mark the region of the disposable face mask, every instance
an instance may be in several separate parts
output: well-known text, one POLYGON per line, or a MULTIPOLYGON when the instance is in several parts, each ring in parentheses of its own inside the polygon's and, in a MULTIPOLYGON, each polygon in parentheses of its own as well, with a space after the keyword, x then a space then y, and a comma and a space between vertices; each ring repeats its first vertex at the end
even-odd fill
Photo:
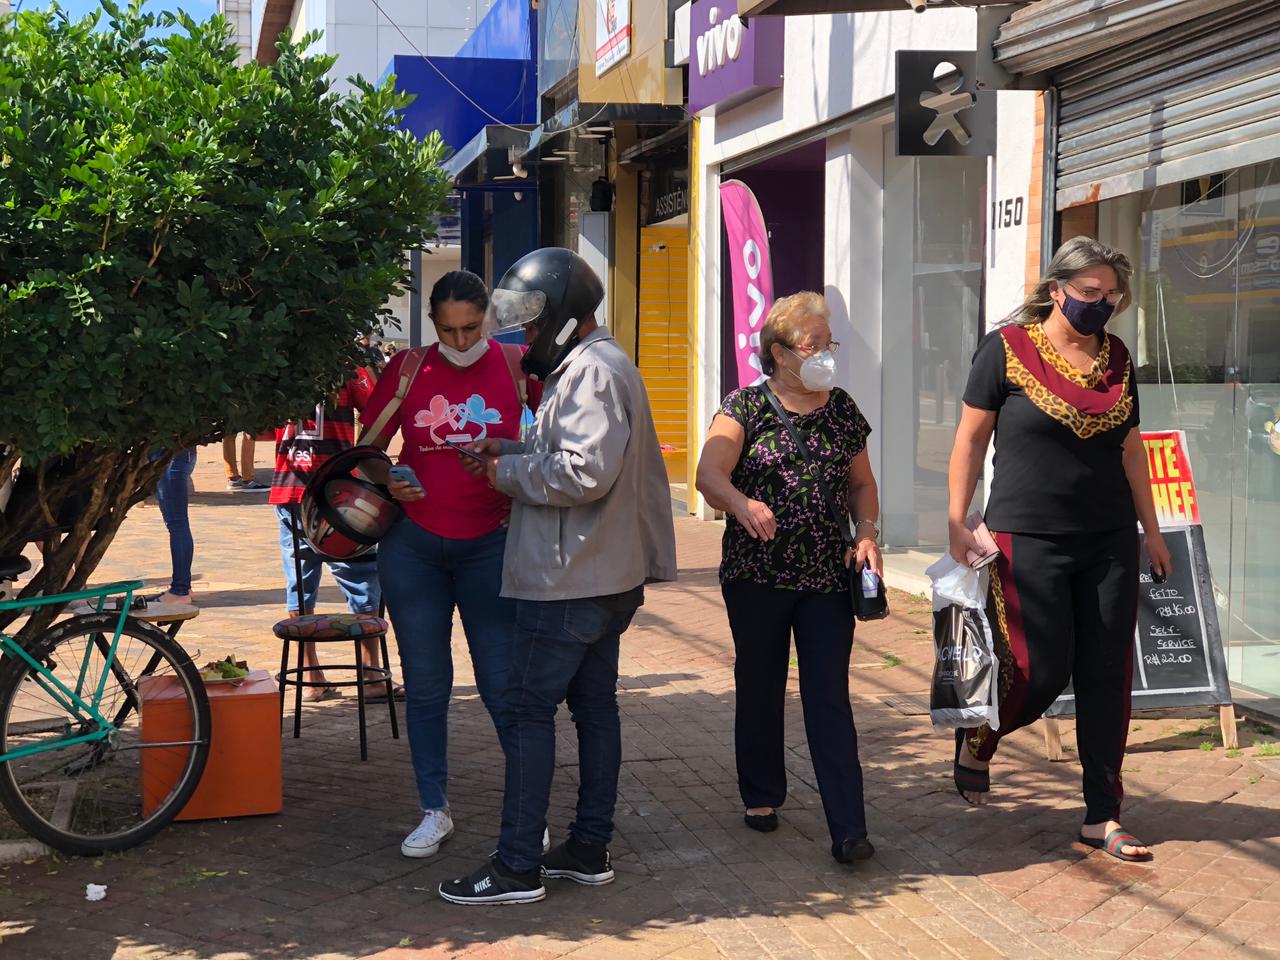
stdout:
POLYGON ((456 366, 465 368, 474 364, 488 351, 489 343, 486 338, 482 338, 465 351, 460 351, 442 342, 439 345, 440 352, 448 361, 456 366))
MULTIPOLYGON (((829 350, 824 350, 803 359, 800 367, 799 380, 806 390, 816 391, 827 390, 833 386, 836 376, 836 363, 834 354, 829 350)), ((790 351, 798 357, 795 351, 790 351)))

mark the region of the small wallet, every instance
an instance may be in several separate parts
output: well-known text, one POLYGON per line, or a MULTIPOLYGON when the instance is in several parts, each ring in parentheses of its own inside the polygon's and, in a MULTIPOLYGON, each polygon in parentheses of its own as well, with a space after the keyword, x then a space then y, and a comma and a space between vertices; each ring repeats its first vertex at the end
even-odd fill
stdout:
POLYGON ((984 567, 993 562, 999 557, 1000 551, 992 535, 980 514, 975 512, 966 520, 966 526, 972 533, 977 545, 977 550, 969 550, 966 555, 966 561, 971 568, 976 569, 984 567))

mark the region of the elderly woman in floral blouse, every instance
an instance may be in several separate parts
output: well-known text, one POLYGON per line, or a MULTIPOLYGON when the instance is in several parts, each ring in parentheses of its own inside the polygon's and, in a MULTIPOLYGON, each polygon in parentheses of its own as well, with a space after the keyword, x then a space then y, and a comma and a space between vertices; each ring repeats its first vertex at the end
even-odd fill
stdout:
POLYGON ((865 446, 871 428, 848 393, 834 386, 838 343, 832 340, 827 304, 821 295, 805 291, 776 301, 762 329, 759 358, 768 381, 730 393, 713 421, 697 469, 697 488, 713 507, 728 513, 720 577, 736 653, 736 760, 746 825, 761 832, 775 831, 787 788, 784 757, 783 717, 791 638, 794 632, 806 731, 836 860, 845 863, 873 856, 865 821, 862 776, 848 686, 854 622, 846 568, 852 563, 883 573, 877 541, 878 494, 865 446), (771 390, 790 415, 837 502, 840 515, 852 513, 856 551, 847 549, 818 482, 809 474, 804 457, 764 393, 771 390))

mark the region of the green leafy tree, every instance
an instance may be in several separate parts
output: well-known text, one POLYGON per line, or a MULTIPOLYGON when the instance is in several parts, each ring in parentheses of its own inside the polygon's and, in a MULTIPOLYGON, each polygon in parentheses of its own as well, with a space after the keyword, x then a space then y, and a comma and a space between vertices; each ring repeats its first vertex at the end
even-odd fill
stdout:
POLYGON ((354 340, 387 312, 384 304, 407 283, 403 252, 429 241, 449 188, 440 166, 444 148, 437 135, 419 142, 395 125, 410 98, 360 81, 356 96, 337 96, 326 77, 334 58, 302 55, 314 36, 280 44, 277 64, 238 66, 226 21, 144 11, 142 0, 125 7, 103 0, 101 13, 75 21, 57 9, 0 17, 0 487, 25 470, 0 518, 0 555, 19 553, 30 541, 47 539, 68 496, 89 498, 25 592, 49 590, 85 583, 132 505, 149 494, 172 453, 238 431, 255 432, 301 414, 340 386, 358 360, 354 340))

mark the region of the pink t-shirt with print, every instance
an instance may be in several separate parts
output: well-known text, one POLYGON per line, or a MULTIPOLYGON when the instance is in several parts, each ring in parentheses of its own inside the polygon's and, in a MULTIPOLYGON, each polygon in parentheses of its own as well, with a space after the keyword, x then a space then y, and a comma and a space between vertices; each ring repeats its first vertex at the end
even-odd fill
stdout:
MULTIPOLYGON (((471 366, 461 370, 444 360, 435 344, 427 349, 422 366, 399 409, 382 432, 385 437, 401 431, 404 444, 398 461, 412 468, 426 491, 424 499, 402 503, 408 517, 427 531, 449 539, 469 539, 483 536, 498 528, 509 513, 511 500, 465 470, 456 451, 446 445, 446 440, 464 443, 486 438, 519 439, 522 409, 512 370, 502 345, 491 339, 489 349, 471 366)), ((372 423, 394 395, 400 379, 400 369, 409 351, 401 351, 389 362, 362 414, 362 422, 372 423)), ((542 391, 537 383, 527 380, 530 406, 535 408, 542 391)))

